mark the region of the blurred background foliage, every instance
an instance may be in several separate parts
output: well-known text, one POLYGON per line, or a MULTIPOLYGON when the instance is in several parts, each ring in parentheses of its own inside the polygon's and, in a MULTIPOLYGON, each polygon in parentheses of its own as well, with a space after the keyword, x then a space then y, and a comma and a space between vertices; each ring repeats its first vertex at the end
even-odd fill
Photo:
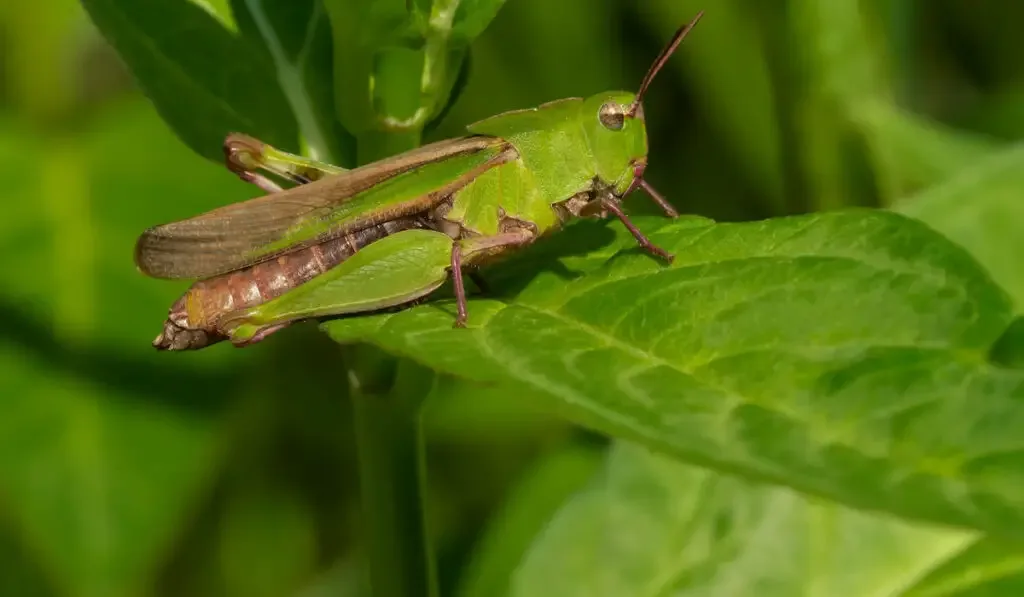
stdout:
MULTIPOLYGON (((354 532, 358 491, 349 402, 338 348, 309 325, 297 326, 243 352, 223 345, 194 354, 156 354, 150 346, 169 305, 187 285, 147 280, 135 271, 131 257, 135 237, 145 228, 256 195, 217 163, 194 154, 163 122, 75 0, 0 5, 0 242, 4 280, 0 302, 0 595, 91 597, 153 595, 299 596, 360 594, 358 546, 354 532)), ((725 220, 744 220, 854 205, 894 207, 924 219, 971 250, 1021 305, 1024 279, 1014 257, 1024 254, 1024 153, 1012 145, 1024 132, 1024 65, 1019 24, 1024 22, 1024 4, 994 0, 849 0, 825 1, 687 0, 509 0, 473 45, 469 75, 456 103, 427 132, 427 141, 459 135, 467 123, 503 111, 613 88, 633 89, 671 32, 702 7, 708 14, 649 93, 645 108, 651 141, 649 180, 683 211, 725 220)), ((534 536, 573 493, 576 507, 616 483, 614 462, 639 457, 619 445, 601 477, 605 441, 528 408, 516 393, 443 379, 432 387, 424 413, 429 465, 428 508, 443 594, 499 595, 521 560, 523 585, 544 562, 529 548, 534 536)), ((1021 559, 1002 547, 916 530, 903 538, 904 554, 928 544, 950 561, 923 585, 892 595, 1019 594, 1021 559), (975 587, 956 583, 964 571, 990 570, 975 587)), ((820 507, 787 493, 782 524, 810 524, 820 507)), ((354 157, 343 132, 322 141, 347 166, 354 157)), ((229 3, 197 1, 216 28, 229 3)), ((892 532, 864 538, 893 549, 892 532)), ((199 152, 215 158, 221 149, 215 138, 199 152)), ((168 25, 167 36, 191 35, 168 25)), ((732 486, 730 495, 752 495, 732 486)))

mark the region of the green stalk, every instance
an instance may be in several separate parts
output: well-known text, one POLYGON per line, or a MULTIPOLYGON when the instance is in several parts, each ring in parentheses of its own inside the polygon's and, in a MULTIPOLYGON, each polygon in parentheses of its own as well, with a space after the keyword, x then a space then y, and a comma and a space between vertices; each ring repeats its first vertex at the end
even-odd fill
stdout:
MULTIPOLYGON (((421 406, 433 382, 433 373, 406 361, 397 359, 369 345, 361 345, 347 350, 346 363, 353 411, 361 501, 362 550, 366 568, 367 594, 373 597, 435 597, 438 593, 425 512, 425 459, 420 423, 421 406)), ((358 163, 363 164, 419 146, 419 130, 413 132, 371 133, 357 136, 358 163)))
POLYGON ((407 361, 398 361, 369 346, 361 346, 347 355, 351 399, 353 403, 361 497, 361 523, 363 555, 367 566, 368 594, 378 597, 434 597, 438 594, 433 554, 430 546, 425 513, 425 462, 420 412, 422 403, 432 386, 433 374, 407 361))

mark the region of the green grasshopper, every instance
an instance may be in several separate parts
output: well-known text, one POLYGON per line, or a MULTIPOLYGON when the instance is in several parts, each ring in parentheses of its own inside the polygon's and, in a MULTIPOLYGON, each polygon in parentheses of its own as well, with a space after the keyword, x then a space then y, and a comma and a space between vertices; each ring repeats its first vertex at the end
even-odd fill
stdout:
POLYGON ((465 327, 468 318, 462 268, 474 267, 532 242, 576 217, 618 217, 644 250, 670 262, 674 257, 648 240, 622 211, 621 200, 636 189, 642 189, 672 218, 679 214, 644 179, 648 150, 642 99, 652 80, 703 14, 699 12, 691 22, 680 28, 649 69, 637 92, 605 92, 586 99, 570 98, 495 116, 467 126, 470 136, 434 143, 351 171, 283 152, 243 135, 231 134, 225 142, 226 165, 240 177, 270 194, 214 210, 196 217, 148 229, 138 240, 134 259, 141 272, 152 277, 200 279, 174 304, 154 347, 173 350, 196 349, 227 338, 238 347, 254 343, 295 321, 393 308, 420 300, 452 278, 457 308, 455 327, 465 327), (258 170, 301 184, 285 191, 258 170))

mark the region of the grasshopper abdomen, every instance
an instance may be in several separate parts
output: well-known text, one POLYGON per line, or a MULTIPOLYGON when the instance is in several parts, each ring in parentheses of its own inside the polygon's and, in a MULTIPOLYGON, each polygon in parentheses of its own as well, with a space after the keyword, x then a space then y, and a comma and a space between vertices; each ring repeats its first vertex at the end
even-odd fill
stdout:
POLYGON ((235 271, 195 282, 171 307, 162 332, 152 343, 156 348, 164 350, 185 350, 201 348, 225 340, 230 331, 223 326, 233 315, 276 298, 340 264, 363 247, 390 234, 421 226, 421 221, 414 217, 397 219, 351 233, 235 271))

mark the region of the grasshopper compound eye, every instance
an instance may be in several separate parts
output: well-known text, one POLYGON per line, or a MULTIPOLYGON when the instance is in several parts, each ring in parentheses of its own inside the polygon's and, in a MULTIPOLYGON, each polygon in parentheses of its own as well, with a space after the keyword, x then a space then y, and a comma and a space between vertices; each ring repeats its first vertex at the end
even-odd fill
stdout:
POLYGON ((614 102, 608 102, 601 106, 598 113, 598 117, 602 125, 609 130, 617 131, 622 129, 624 125, 625 114, 625 110, 623 106, 614 102))

